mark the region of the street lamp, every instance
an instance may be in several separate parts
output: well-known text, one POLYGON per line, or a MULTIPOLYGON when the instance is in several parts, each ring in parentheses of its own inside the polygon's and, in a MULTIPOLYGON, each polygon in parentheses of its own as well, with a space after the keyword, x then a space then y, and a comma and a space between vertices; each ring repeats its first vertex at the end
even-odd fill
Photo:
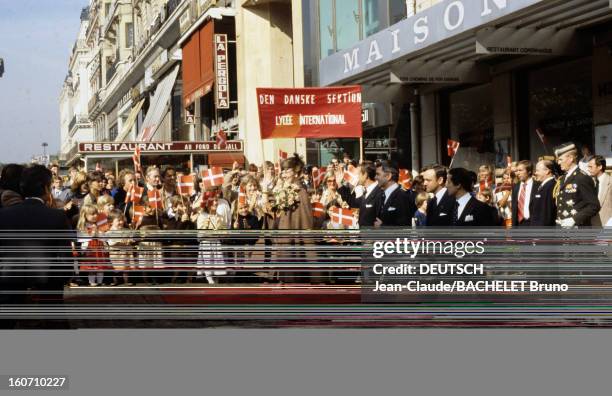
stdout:
POLYGON ((46 148, 48 147, 48 143, 44 142, 42 143, 43 151, 43 156, 46 157, 46 148))

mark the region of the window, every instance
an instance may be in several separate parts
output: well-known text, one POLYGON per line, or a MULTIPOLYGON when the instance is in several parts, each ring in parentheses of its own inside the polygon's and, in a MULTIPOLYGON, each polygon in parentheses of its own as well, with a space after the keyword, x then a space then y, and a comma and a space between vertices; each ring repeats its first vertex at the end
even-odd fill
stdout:
POLYGON ((109 16, 109 13, 111 4, 112 3, 108 2, 104 4, 104 16, 107 17, 109 16))
POLYGON ((398 22, 407 17, 406 0, 389 0, 389 25, 392 25, 398 22))
POLYGON ((109 141, 113 141, 117 138, 118 134, 118 125, 116 122, 109 130, 109 141))
POLYGON ((133 23, 130 22, 125 24, 125 48, 129 48, 133 47, 134 43, 134 28, 133 23))
POLYGON ((334 43, 335 39, 333 15, 333 0, 320 0, 319 5, 319 16, 320 36, 321 58, 324 58, 334 53, 335 44, 334 43))
POLYGON ((377 0, 318 0, 319 16, 320 55, 322 59, 337 51, 351 47, 360 41, 388 27, 391 20, 393 24, 406 17, 406 6, 404 0, 385 1, 377 0))
POLYGON ((551 154, 554 146, 571 141, 581 146, 585 144, 593 148, 593 114, 592 91, 592 62, 590 58, 578 60, 529 71, 527 75, 528 93, 528 125, 525 138, 529 143, 529 156, 533 161, 542 156, 551 154), (545 137, 545 144, 542 143, 534 131, 539 128, 545 137))
POLYGON ((449 123, 448 127, 449 137, 460 142, 461 148, 455 158, 456 164, 460 164, 466 168, 476 171, 480 164, 494 164, 496 149, 494 139, 494 126, 492 101, 493 93, 491 84, 485 84, 451 92, 448 96, 449 123))
POLYGON ((339 50, 348 48, 352 46, 360 40, 360 21, 359 2, 355 0, 341 0, 342 6, 337 0, 335 9, 336 43, 336 49, 339 50))
POLYGON ((362 37, 365 38, 379 31, 386 26, 387 2, 375 0, 362 0, 362 12, 363 16, 362 33, 362 37))

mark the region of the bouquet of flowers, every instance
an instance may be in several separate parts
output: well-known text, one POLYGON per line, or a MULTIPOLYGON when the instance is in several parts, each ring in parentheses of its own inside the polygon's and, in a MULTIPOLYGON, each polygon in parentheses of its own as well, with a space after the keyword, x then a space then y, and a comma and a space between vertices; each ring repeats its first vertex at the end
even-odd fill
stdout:
POLYGON ((298 206, 299 202, 299 196, 300 186, 282 181, 279 182, 272 191, 274 199, 273 206, 276 210, 280 210, 289 211, 294 209, 298 206))

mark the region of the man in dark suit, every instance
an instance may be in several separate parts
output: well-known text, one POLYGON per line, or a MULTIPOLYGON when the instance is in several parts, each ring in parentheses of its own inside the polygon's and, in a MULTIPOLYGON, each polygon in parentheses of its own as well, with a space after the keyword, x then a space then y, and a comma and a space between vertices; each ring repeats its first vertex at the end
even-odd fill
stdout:
POLYGON ((403 226, 410 226, 413 215, 416 210, 415 203, 411 203, 406 197, 406 193, 403 191, 398 183, 399 177, 398 169, 386 161, 384 161, 377 167, 376 176, 378 184, 382 191, 380 201, 380 207, 377 219, 374 223, 374 227, 403 226))
POLYGON ((555 226, 557 208, 553 194, 554 187, 556 183, 554 175, 554 162, 547 160, 543 160, 536 163, 535 176, 539 183, 534 196, 531 213, 531 226, 536 227, 544 227, 555 226))
POLYGON ((449 195, 455 199, 454 209, 451 216, 451 226, 473 226, 490 227, 494 226, 496 222, 488 205, 479 201, 471 195, 475 180, 468 170, 464 168, 454 168, 449 170, 447 180, 446 186, 449 195))
POLYGON ((359 224, 360 228, 369 227, 373 227, 380 208, 382 190, 381 190, 376 181, 376 166, 370 161, 366 161, 360 165, 360 184, 364 187, 364 191, 362 195, 354 200, 354 207, 359 208, 359 224))
POLYGON ((14 291, 14 294, 0 294, 0 302, 7 304, 19 304, 28 302, 29 297, 37 291, 45 291, 40 296, 40 302, 62 303, 63 299, 63 288, 72 274, 71 243, 74 239, 69 222, 63 210, 49 208, 53 200, 51 192, 52 172, 40 164, 24 169, 21 180, 21 189, 25 198, 23 203, 0 210, 0 288, 5 291, 14 291))
POLYGON ((520 182, 513 186, 512 195, 512 223, 513 227, 531 226, 531 216, 533 212, 533 203, 539 185, 540 184, 533 179, 533 164, 529 161, 524 160, 517 163, 516 174, 520 182))
POLYGON ((427 218, 426 222, 427 226, 439 227, 451 225, 451 217, 455 202, 454 198, 449 195, 446 187, 447 173, 447 169, 440 165, 433 165, 425 169, 422 173, 425 188, 427 192, 435 196, 428 201, 427 208, 427 218))
POLYGON ((557 210, 557 224, 565 228, 571 228, 577 226, 591 226, 591 218, 599 212, 600 208, 595 181, 578 167, 578 152, 574 143, 567 143, 558 147, 555 151, 558 163, 565 175, 559 178, 555 187, 557 210))

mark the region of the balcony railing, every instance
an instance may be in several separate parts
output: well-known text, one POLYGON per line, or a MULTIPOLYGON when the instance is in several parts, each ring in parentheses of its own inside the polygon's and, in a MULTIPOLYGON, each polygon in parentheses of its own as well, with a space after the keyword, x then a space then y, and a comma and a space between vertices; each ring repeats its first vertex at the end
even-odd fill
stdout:
POLYGON ((99 93, 95 93, 89 101, 88 104, 88 110, 91 114, 92 111, 99 102, 100 101, 100 97, 99 93))
POLYGON ((106 86, 109 83, 115 74, 117 70, 117 63, 119 62, 114 62, 114 63, 108 66, 107 65, 106 74, 106 86))

